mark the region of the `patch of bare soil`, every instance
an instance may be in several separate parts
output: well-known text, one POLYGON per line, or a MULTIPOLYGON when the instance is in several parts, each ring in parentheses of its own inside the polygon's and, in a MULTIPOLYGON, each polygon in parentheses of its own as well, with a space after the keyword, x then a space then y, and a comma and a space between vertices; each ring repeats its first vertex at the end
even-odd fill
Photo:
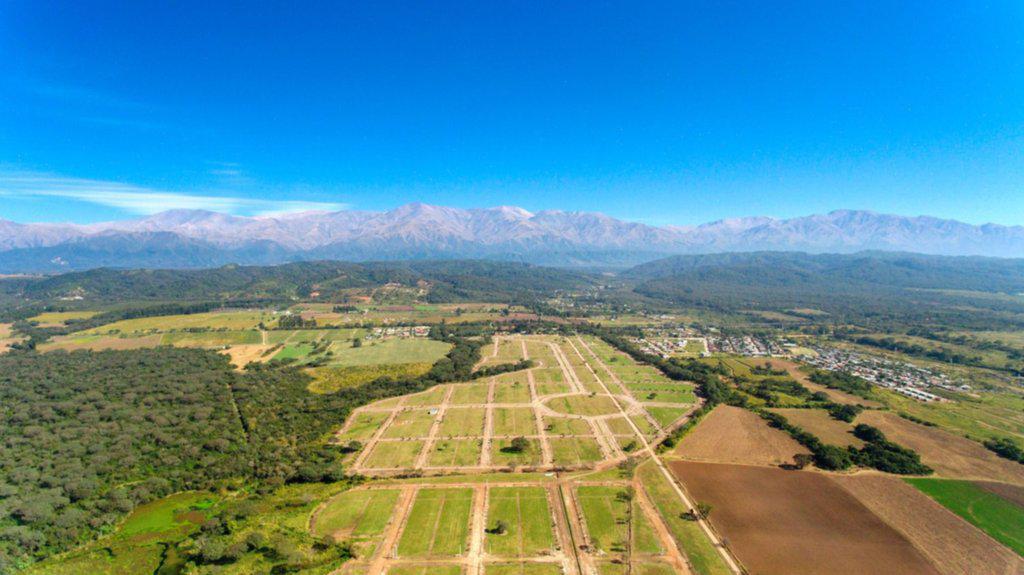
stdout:
POLYGON ((997 482, 983 481, 975 481, 975 485, 984 490, 1012 502, 1021 507, 1024 507, 1024 486, 1010 484, 997 482))
POLYGON ((920 455, 923 463, 933 468, 939 476, 952 478, 995 481, 1024 485, 1024 465, 1001 458, 978 443, 934 427, 925 426, 906 420, 891 412, 875 411, 865 411, 858 416, 855 423, 867 423, 883 431, 890 440, 917 451, 920 455))
POLYGON ((696 500, 711 504, 710 521, 725 538, 730 548, 750 572, 762 575, 834 575, 838 574, 881 575, 907 574, 926 575, 939 573, 908 539, 887 524, 824 473, 785 470, 751 466, 675 461, 669 465, 696 500))
POLYGON ((784 432, 770 427, 761 417, 744 409, 720 404, 691 431, 684 438, 674 453, 687 459, 723 463, 737 463, 753 465, 778 465, 792 463, 795 455, 809 452, 784 432))
POLYGON ((935 566, 943 574, 1001 575, 1024 572, 1024 561, 1020 557, 910 485, 899 479, 890 476, 861 474, 853 476, 839 476, 834 479, 873 512, 909 539, 935 566))

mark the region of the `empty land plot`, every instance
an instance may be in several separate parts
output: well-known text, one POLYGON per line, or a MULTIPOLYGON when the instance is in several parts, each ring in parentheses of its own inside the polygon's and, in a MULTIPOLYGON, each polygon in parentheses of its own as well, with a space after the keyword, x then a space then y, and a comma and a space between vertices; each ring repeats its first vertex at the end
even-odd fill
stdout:
POLYGON ((570 438, 550 438, 549 443, 551 447, 555 465, 577 465, 599 461, 603 458, 600 448, 596 440, 591 437, 578 436, 570 438))
POLYGON ((619 413, 619 409, 609 395, 572 395, 554 398, 546 402, 547 407, 556 412, 572 415, 591 416, 598 416, 619 413))
POLYGON ((559 367, 554 355, 547 342, 536 339, 526 339, 526 345, 530 359, 532 359, 541 367, 559 367))
POLYGON ((696 402, 696 397, 693 392, 693 388, 688 384, 683 383, 673 384, 651 384, 634 384, 626 386, 629 390, 638 401, 646 401, 668 403, 691 404, 696 402))
POLYGON ((534 435, 536 432, 536 426, 533 408, 497 408, 493 410, 492 429, 492 435, 498 436, 534 435))
POLYGON ((421 451, 424 445, 424 441, 395 441, 391 442, 378 442, 366 460, 364 467, 372 469, 396 469, 412 467, 421 451))
POLYGON ((1024 559, 1002 546, 907 483, 898 478, 876 474, 858 474, 853 476, 835 476, 835 480, 873 512, 908 538, 943 574, 1002 575, 1024 571, 1024 559))
POLYGON ((1018 554, 1024 557, 1024 509, 1010 501, 987 491, 968 481, 949 480, 926 478, 906 478, 908 482, 945 507, 980 529, 1018 554))
POLYGON ((270 323, 272 316, 266 313, 247 311, 234 311, 230 312, 214 312, 180 315, 158 316, 123 320, 97 327, 87 331, 82 334, 104 334, 112 332, 124 333, 157 332, 164 332, 189 329, 207 329, 250 330, 254 329, 262 322, 270 323))
POLYGON ((645 410, 664 428, 669 426, 681 417, 688 411, 689 407, 649 406, 645 406, 645 410))
POLYGON ((161 345, 174 345, 184 347, 218 347, 231 345, 254 344, 260 344, 262 340, 260 333, 254 330, 240 330, 236 331, 180 332, 162 334, 161 345))
POLYGON ((698 524, 682 517, 687 510, 672 486, 653 461, 648 460, 637 468, 636 472, 644 489, 671 533, 679 548, 684 551, 695 573, 702 575, 729 575, 731 572, 724 560, 698 524))
POLYGON ((359 347, 354 347, 341 342, 332 344, 331 349, 334 354, 330 362, 333 365, 363 365, 409 363, 432 363, 443 357, 452 348, 451 344, 430 339, 422 338, 396 338, 366 343, 359 347))
POLYGON ((404 405, 411 406, 437 406, 442 403, 448 391, 448 386, 443 385, 441 386, 436 386, 424 392, 408 395, 406 397, 404 405))
POLYGON ((484 435, 484 418, 485 414, 483 408, 450 408, 445 411, 443 419, 439 429, 439 434, 443 437, 472 437, 484 435))
POLYGON ((400 412, 385 430, 383 437, 388 438, 422 438, 427 436, 436 415, 429 412, 434 411, 423 408, 419 408, 400 412))
MULTIPOLYGON (((619 417, 609 418, 604 420, 605 424, 609 427, 613 434, 618 435, 636 435, 632 427, 624 416, 619 417)), ((642 431, 645 428, 641 427, 642 431)))
POLYGON ((300 360, 304 359, 310 355, 314 348, 313 344, 305 343, 297 343, 295 344, 287 344, 278 351, 272 358, 276 360, 300 360))
POLYGON ((641 415, 633 415, 628 418, 633 422, 645 437, 651 437, 657 434, 659 430, 645 417, 641 415))
POLYGON ((486 565, 484 575, 562 575, 563 571, 560 564, 552 563, 533 563, 526 562, 522 563, 494 563, 486 565))
POLYGON ((550 436, 554 435, 579 436, 588 436, 594 434, 590 426, 586 421, 576 418, 554 417, 545 416, 543 419, 546 433, 550 436))
POLYGON ((432 467, 472 467, 478 465, 482 449, 482 440, 476 439, 458 439, 454 440, 442 439, 435 443, 429 455, 427 466, 432 467))
POLYGON ((99 351, 104 350, 124 350, 157 347, 160 343, 161 336, 159 334, 128 337, 93 335, 75 335, 55 338, 52 342, 44 343, 37 348, 41 351, 46 352, 56 350, 64 350, 68 351, 83 350, 99 351))
POLYGON ((731 549, 751 572, 762 574, 834 574, 840 565, 843 572, 865 574, 883 574, 900 573, 931 574, 939 572, 906 538, 875 515, 849 493, 823 474, 812 472, 796 472, 755 466, 675 461, 669 465, 697 501, 712 505, 711 521, 729 541, 731 549))
POLYGON ((459 575, 464 572, 461 565, 430 564, 428 565, 393 565, 387 570, 387 575, 459 575))
POLYGON ((688 459, 726 463, 737 463, 759 465, 777 465, 792 462, 795 455, 809 452, 784 432, 770 427, 761 417, 744 409, 721 404, 699 422, 684 438, 674 453, 688 459))
POLYGON ((390 413, 382 411, 361 411, 354 414, 350 417, 351 420, 343 432, 339 434, 336 439, 339 443, 346 443, 350 441, 365 441, 371 438, 388 417, 390 413))
POLYGON ((390 519, 398 498, 399 490, 351 490, 330 499, 319 509, 312 524, 313 535, 331 537, 336 541, 347 539, 358 539, 367 540, 381 535, 390 519))
POLYGON ((524 382, 515 382, 511 383, 495 383, 494 400, 495 403, 530 403, 531 399, 530 390, 528 384, 524 382))
POLYGON ((491 461, 493 465, 506 466, 533 466, 540 465, 542 461, 542 453, 540 445, 538 441, 533 439, 528 440, 528 446, 525 450, 519 451, 514 451, 511 447, 511 439, 497 439, 492 442, 491 451, 491 461))
POLYGON ((630 544, 634 553, 659 553, 661 549, 653 530, 643 513, 631 500, 627 488, 584 485, 577 487, 577 496, 584 518, 590 542, 595 549, 603 553, 626 553, 630 551, 630 544), (630 543, 630 533, 633 537, 630 543))
POLYGON ((811 433, 825 443, 842 447, 850 446, 861 447, 864 443, 852 434, 853 426, 849 423, 837 420, 829 415, 827 411, 820 409, 781 408, 769 410, 783 416, 791 423, 811 433))
POLYGON ((890 440, 918 452, 923 463, 933 468, 939 475, 951 478, 1001 481, 1020 485, 1024 483, 1024 466, 999 457, 979 444, 967 439, 936 428, 920 425, 902 418, 890 412, 876 411, 865 411, 858 416, 856 423, 867 423, 883 431, 890 440))
POLYGON ((53 327, 66 325, 67 321, 88 319, 100 313, 96 311, 69 311, 67 312, 45 312, 29 318, 28 321, 32 322, 36 322, 42 327, 53 327))
MULTIPOLYGON (((329 393, 361 385, 382 377, 386 377, 394 379, 408 379, 417 377, 426 373, 431 369, 431 363, 410 363, 408 364, 395 364, 368 366, 331 367, 320 367, 314 368, 309 371, 315 378, 308 388, 312 393, 329 393)), ((265 346, 256 346, 262 348, 265 346)))
POLYGON ((455 385, 449 402, 453 405, 486 404, 489 391, 489 384, 485 383, 479 383, 477 384, 467 384, 455 385))
POLYGON ((397 548, 397 557, 439 557, 463 555, 466 551, 473 490, 464 488, 425 488, 418 491, 397 548))
POLYGON ((546 490, 541 487, 494 487, 489 490, 485 543, 487 553, 500 557, 527 557, 551 554, 555 544, 551 515, 548 505, 546 490), (503 533, 498 533, 497 526, 502 523, 506 528, 503 533))
POLYGON ((597 564, 598 571, 599 575, 674 575, 678 572, 673 569, 671 565, 665 563, 653 561, 633 561, 628 565, 617 562, 602 562, 597 564))

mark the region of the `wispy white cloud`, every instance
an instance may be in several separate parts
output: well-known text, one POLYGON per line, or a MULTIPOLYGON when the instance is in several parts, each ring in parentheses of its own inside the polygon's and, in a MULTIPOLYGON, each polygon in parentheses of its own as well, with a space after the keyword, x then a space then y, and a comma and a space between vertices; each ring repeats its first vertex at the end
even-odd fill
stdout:
POLYGON ((0 197, 28 199, 63 198, 76 200, 119 209, 138 215, 148 215, 174 209, 199 209, 238 215, 272 215, 308 211, 334 211, 348 209, 349 205, 342 203, 299 200, 275 200, 224 195, 192 194, 161 190, 117 182, 75 178, 32 172, 0 172, 0 197))

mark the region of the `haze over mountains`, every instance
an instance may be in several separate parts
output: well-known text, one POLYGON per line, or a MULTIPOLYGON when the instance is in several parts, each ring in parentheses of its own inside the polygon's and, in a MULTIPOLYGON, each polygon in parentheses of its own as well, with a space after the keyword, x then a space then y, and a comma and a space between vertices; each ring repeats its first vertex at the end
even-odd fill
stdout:
POLYGON ((244 217, 199 210, 173 210, 138 219, 96 224, 20 224, 0 219, 0 272, 53 272, 101 267, 208 267, 227 263, 266 264, 315 259, 361 260, 481 258, 523 261, 547 265, 623 267, 673 254, 763 251, 767 250, 842 253, 866 250, 906 251, 931 254, 1012 257, 1024 256, 1024 226, 974 225, 929 217, 910 217, 847 210, 790 219, 757 217, 723 220, 692 227, 673 226, 659 227, 619 220, 599 213, 552 211, 532 212, 509 206, 483 209, 462 209, 411 203, 385 212, 356 211, 310 212, 269 217, 244 217))

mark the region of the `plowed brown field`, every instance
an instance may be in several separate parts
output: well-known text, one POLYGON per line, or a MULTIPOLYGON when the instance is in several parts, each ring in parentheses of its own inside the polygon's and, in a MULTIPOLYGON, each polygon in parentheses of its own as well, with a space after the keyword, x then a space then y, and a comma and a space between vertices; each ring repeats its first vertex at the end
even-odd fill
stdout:
POLYGON ((924 556, 902 535, 883 521, 826 475, 814 472, 794 471, 751 466, 675 461, 669 465, 696 500, 713 505, 710 521, 727 540, 730 548, 751 573, 762 575, 819 575, 856 574, 860 575, 935 574, 939 573, 924 556))
POLYGON ((1024 572, 1024 560, 904 481, 890 476, 860 474, 853 476, 839 476, 835 480, 873 512, 904 535, 945 575, 1001 575, 1024 572))
POLYGON ((674 454, 688 459, 724 463, 736 463, 756 465, 777 465, 791 463, 797 453, 809 453, 784 432, 770 427, 760 416, 741 408, 720 405, 704 418, 681 442, 674 454))

